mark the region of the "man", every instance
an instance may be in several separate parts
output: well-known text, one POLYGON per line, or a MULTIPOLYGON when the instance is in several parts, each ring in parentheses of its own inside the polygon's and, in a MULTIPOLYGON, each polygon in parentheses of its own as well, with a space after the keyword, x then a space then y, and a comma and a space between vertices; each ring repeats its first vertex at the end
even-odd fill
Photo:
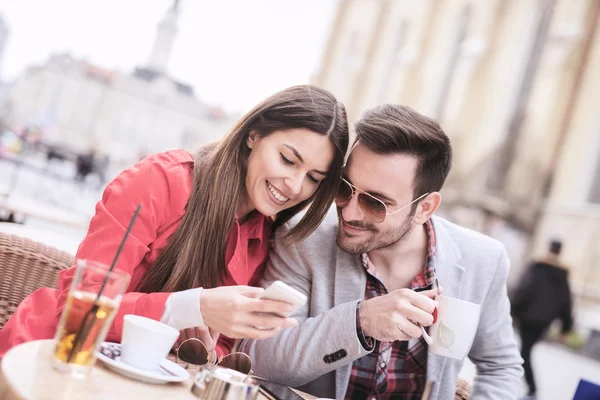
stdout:
POLYGON ((568 271, 559 260, 562 247, 562 242, 558 240, 552 240, 549 245, 548 253, 545 258, 532 263, 521 278, 517 287, 511 299, 512 312, 519 324, 519 329, 521 340, 521 355, 524 361, 525 376, 529 390, 528 394, 533 399, 537 391, 531 363, 531 351, 536 342, 540 340, 546 330, 555 319, 560 319, 562 323, 562 340, 573 327, 571 294, 568 281, 568 271))
POLYGON ((505 285, 509 267, 508 254, 499 242, 434 216, 441 200, 440 191, 451 166, 451 148, 449 140, 436 122, 404 106, 384 105, 366 112, 355 126, 357 139, 349 158, 340 190, 336 198, 337 217, 332 211, 320 227, 302 243, 287 246, 285 236, 293 222, 279 229, 262 284, 266 286, 274 280, 282 280, 309 296, 308 304, 293 315, 301 323, 267 340, 242 342, 240 350, 248 353, 253 360, 253 370, 259 376, 295 387, 317 396, 354 399, 376 398, 435 399, 453 399, 463 361, 428 354, 420 326, 432 325, 436 290, 432 285, 436 277, 445 295, 481 304, 480 323, 468 357, 478 366, 471 398, 508 399, 517 398, 522 374, 521 361, 513 334, 505 285))

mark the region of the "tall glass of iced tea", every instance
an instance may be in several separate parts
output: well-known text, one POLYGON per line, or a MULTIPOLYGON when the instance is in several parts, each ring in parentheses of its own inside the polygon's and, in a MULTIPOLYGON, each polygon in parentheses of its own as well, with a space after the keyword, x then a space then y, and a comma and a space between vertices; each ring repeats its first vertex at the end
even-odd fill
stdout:
POLYGON ((96 359, 95 354, 100 344, 104 341, 120 303, 122 295, 127 287, 130 278, 128 274, 118 270, 109 271, 109 266, 94 261, 78 260, 75 273, 55 336, 56 345, 54 355, 56 367, 61 370, 70 372, 75 378, 84 378, 96 359), (101 296, 97 296, 102 287, 101 296))

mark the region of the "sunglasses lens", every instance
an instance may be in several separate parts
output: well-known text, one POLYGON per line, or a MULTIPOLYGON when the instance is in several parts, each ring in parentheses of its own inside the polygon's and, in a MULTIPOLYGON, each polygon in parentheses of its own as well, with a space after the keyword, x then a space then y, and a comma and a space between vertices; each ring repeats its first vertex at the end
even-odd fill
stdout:
POLYGON ((187 339, 181 343, 177 351, 177 355, 178 359, 182 361, 190 364, 199 365, 204 365, 208 363, 209 352, 204 344, 200 340, 196 339, 187 339))
POLYGON ((249 356, 243 353, 231 353, 231 354, 224 356, 218 364, 219 366, 235 370, 240 372, 246 374, 250 373, 252 364, 249 356))
POLYGON ((380 201, 374 198, 363 193, 358 193, 358 203, 361 209, 367 218, 374 222, 379 223, 384 221, 386 216, 386 208, 384 204, 380 201))
POLYGON ((342 180, 339 186, 339 188, 336 196, 335 201, 339 206, 343 206, 347 204, 350 199, 352 195, 352 189, 348 183, 344 180, 342 180))

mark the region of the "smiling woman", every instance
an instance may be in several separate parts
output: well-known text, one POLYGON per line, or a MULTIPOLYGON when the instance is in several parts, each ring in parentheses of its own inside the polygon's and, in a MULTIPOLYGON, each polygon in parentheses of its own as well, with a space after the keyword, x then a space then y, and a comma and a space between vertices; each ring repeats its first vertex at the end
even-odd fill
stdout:
MULTIPOLYGON (((206 146, 193 157, 181 149, 151 156, 123 172, 108 185, 97 207, 86 237, 79 247, 77 258, 109 263, 116 252, 127 222, 138 204, 142 204, 142 209, 116 267, 131 274, 131 284, 124 296, 108 335, 108 341, 120 341, 124 314, 136 314, 162 321, 184 332, 183 337, 199 337, 211 351, 215 346, 220 354, 228 352, 232 342, 218 335, 261 339, 273 336, 278 329, 295 325, 294 320, 269 314, 287 312, 290 306, 281 302, 255 298, 263 289, 250 287, 259 281, 269 249, 272 231, 306 207, 303 219, 285 236, 289 241, 302 240, 320 224, 333 200, 339 184, 348 140, 348 126, 344 107, 328 91, 304 84, 284 90, 268 98, 244 116, 220 142, 206 146)), ((75 270, 71 269, 61 273, 58 290, 43 288, 25 299, 0 333, 0 357, 12 346, 25 341, 52 337, 75 270)))
POLYGON ((334 149, 328 137, 306 128, 297 128, 284 131, 277 131, 266 137, 262 138, 254 131, 249 135, 248 146, 253 149, 248 159, 248 169, 246 177, 247 196, 238 211, 238 215, 246 215, 250 210, 255 209, 265 215, 275 215, 284 209, 292 207, 309 198, 315 192, 321 181, 327 177, 327 172, 334 158, 334 149))

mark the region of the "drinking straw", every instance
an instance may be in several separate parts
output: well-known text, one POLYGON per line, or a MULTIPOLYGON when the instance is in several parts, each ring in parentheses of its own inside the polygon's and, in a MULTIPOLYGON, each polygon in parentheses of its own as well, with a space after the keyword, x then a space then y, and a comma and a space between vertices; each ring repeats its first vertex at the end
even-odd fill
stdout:
POLYGON ((79 347, 83 344, 81 338, 85 336, 81 333, 86 333, 85 338, 89 332, 95 321, 96 313, 99 307, 98 302, 106 285, 111 272, 113 271, 119 257, 129 234, 130 234, 135 221, 141 209, 142 205, 138 204, 131 220, 110 267, 99 290, 93 305, 83 318, 80 328, 75 338, 75 341, 67 360, 67 364, 71 362, 74 355, 79 351, 79 347), (90 315, 92 319, 88 322, 90 315))

